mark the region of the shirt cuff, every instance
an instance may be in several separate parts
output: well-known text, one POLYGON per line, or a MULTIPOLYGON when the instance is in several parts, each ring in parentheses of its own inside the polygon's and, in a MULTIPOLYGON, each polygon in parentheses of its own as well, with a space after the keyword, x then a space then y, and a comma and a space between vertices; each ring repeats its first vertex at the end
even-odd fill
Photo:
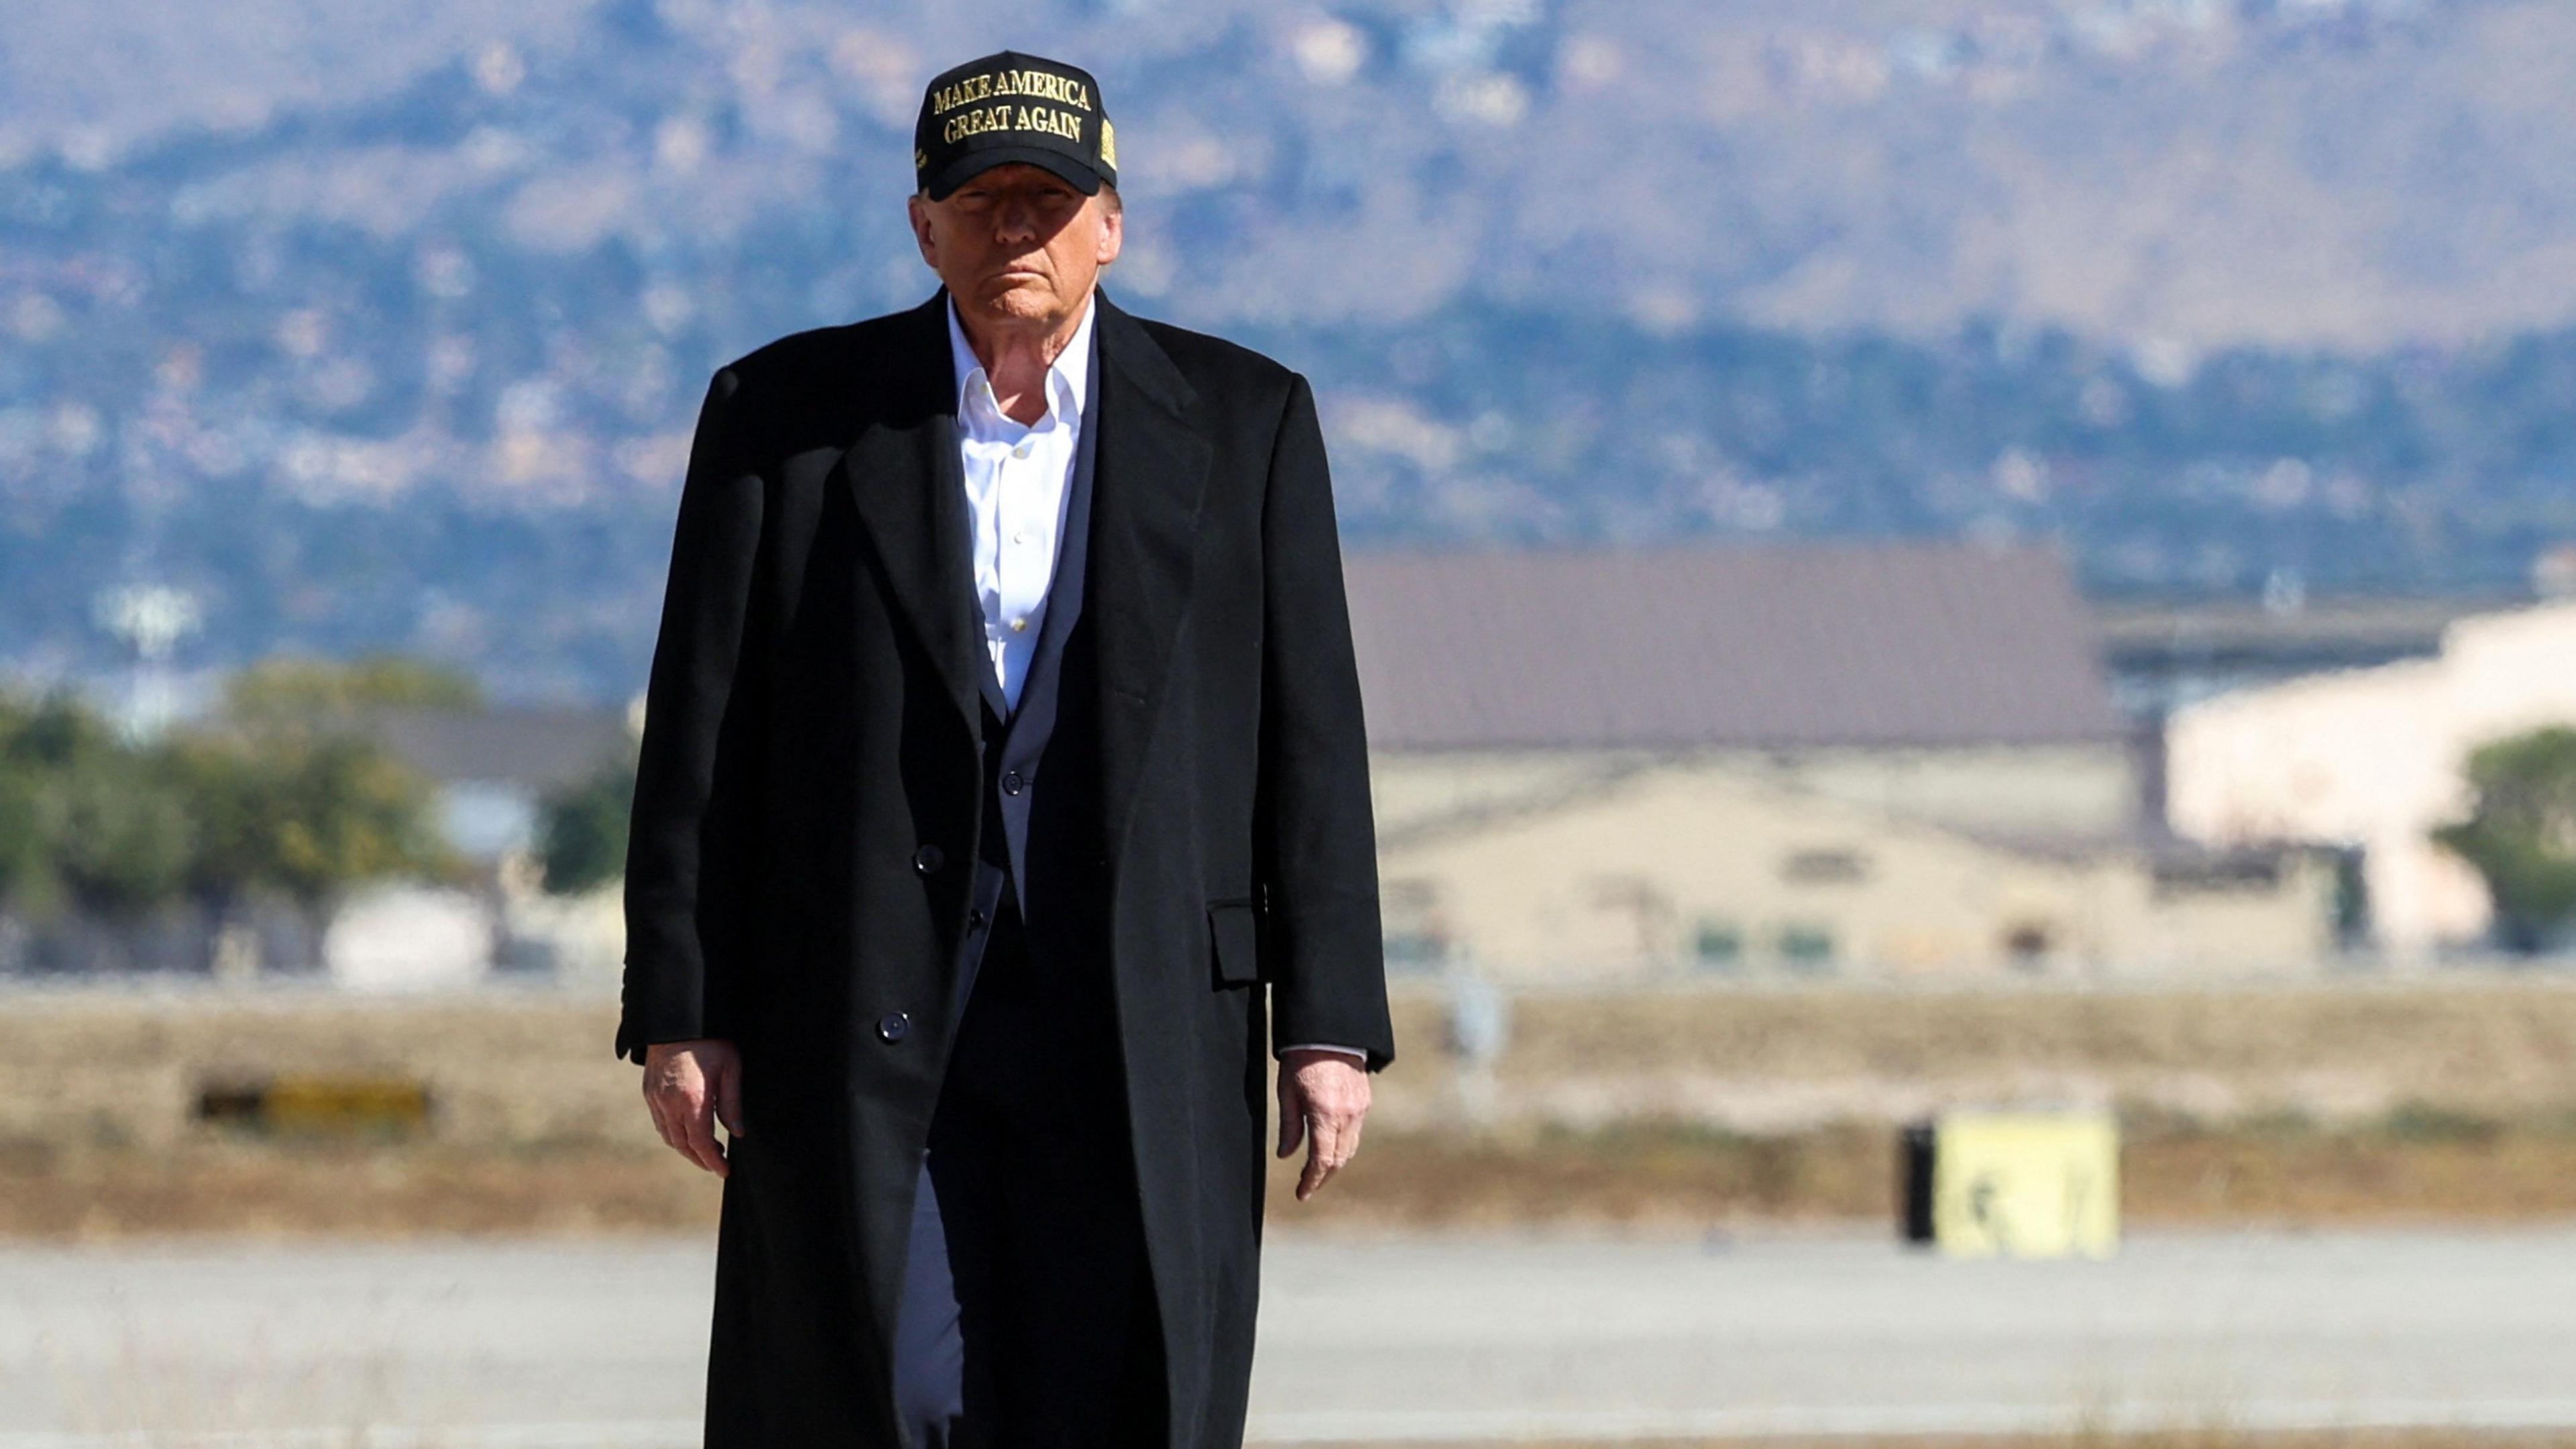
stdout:
POLYGON ((1311 1050, 1330 1051, 1351 1056, 1357 1059, 1364 1065, 1367 1059, 1367 1053, 1361 1049, 1338 1045, 1315 1043, 1307 1043, 1278 1048, 1277 1055, 1283 1056, 1292 1051, 1311 1050))

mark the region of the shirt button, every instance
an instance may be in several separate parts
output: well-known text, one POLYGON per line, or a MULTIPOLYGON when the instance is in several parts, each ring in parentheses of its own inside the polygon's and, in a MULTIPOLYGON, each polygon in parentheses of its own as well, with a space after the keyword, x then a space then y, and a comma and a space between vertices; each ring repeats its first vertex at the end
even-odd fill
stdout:
POLYGON ((913 862, 918 873, 926 876, 939 870, 944 862, 944 852, 935 844, 926 844, 920 846, 913 855, 913 862))
POLYGON ((908 1034, 909 1027, 908 1014, 901 1012, 893 1012, 882 1016, 876 1025, 876 1030, 881 1039, 889 1043, 901 1042, 908 1034))
POLYGON ((1022 543, 1026 541, 1027 535, 1026 530, 1022 529, 1013 531, 1010 536, 1011 541, 1015 543, 1022 543))
POLYGON ((1003 776, 1002 785, 1005 793, 1016 796, 1023 792, 1026 781, 1022 773, 1017 770, 1010 770, 1003 776))

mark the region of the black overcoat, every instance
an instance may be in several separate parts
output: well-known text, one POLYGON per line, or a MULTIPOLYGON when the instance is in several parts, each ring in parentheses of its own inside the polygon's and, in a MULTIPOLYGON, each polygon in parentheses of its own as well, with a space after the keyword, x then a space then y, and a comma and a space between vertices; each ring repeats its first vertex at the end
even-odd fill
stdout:
MULTIPOLYGON (((899 1445, 889 1346, 917 1170, 942 1076, 985 787, 978 675, 989 671, 973 589, 943 291, 911 311, 782 338, 716 371, 697 422, 648 690, 626 878, 626 977, 616 1051, 639 1060, 649 1042, 725 1037, 742 1055, 744 1126, 723 1191, 708 1402, 709 1446, 899 1445)), ((1164 1341, 1174 1449, 1239 1444, 1253 1340, 1272 1046, 1321 1041, 1366 1048, 1372 1070, 1391 1059, 1363 725, 1324 448, 1308 383, 1269 358, 1221 340, 1133 317, 1096 292, 1095 453, 1084 605, 1063 659, 1067 707, 1089 721, 1093 763, 1070 868, 1093 872, 1056 945, 1095 952, 1113 983, 1134 1160, 1164 1341)))

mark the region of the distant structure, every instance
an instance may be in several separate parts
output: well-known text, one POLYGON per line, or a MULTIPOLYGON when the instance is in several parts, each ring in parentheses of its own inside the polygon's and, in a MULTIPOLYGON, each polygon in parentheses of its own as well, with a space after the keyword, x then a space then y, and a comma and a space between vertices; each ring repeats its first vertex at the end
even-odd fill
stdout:
POLYGON ((93 618, 124 645, 132 663, 122 691, 113 704, 112 715, 128 738, 157 738, 185 713, 186 707, 173 665, 179 644, 203 628, 203 606, 194 593, 167 586, 145 584, 103 590, 93 602, 93 618))
POLYGON ((639 713, 630 709, 501 706, 454 709, 422 706, 373 709, 361 720, 362 730, 436 784, 438 823, 449 844, 478 865, 478 889, 471 895, 414 886, 389 886, 355 903, 335 925, 327 954, 333 977, 351 985, 390 990, 475 979, 489 969, 547 974, 613 988, 623 952, 622 919, 614 888, 567 899, 545 894, 536 855, 544 799, 613 766, 630 748, 639 713), (470 915, 473 929, 455 924, 470 915))
POLYGON ((2262 842, 2330 843, 2359 848, 2375 940, 2388 952, 2414 954, 2482 940, 2492 922, 2488 895, 2475 871, 2431 842, 2427 832, 2464 811, 2469 803, 2462 768, 2468 751, 2488 740, 2542 725, 2576 723, 2576 602, 2553 602, 2455 619, 2442 629, 2437 650, 2430 657, 2329 673, 2229 694, 2181 708, 2168 723, 2168 809, 2173 828, 2192 839, 2230 847, 2262 842))
POLYGON ((439 825, 452 847, 486 865, 535 847, 541 805, 548 794, 578 784, 618 759, 630 739, 628 710, 607 708, 498 706, 464 709, 410 706, 372 709, 363 720, 363 731, 437 785, 439 825))
POLYGON ((2135 719, 2157 718, 2218 695, 2319 674, 2435 656, 2450 624, 2462 618, 2519 606, 2524 597, 2306 597, 2286 606, 2257 600, 2099 602, 2093 608, 2097 640, 2116 706, 2135 719))
POLYGON ((2112 705, 2088 614, 2054 554, 1953 543, 1803 544, 1352 556, 1346 567, 1372 746, 1387 935, 1399 961, 1467 960, 1504 979, 1578 980, 1650 973, 1774 968, 1924 974, 2005 968, 2089 973, 2306 967, 2335 945, 2333 860, 2278 843, 2219 853, 2168 837, 2145 813, 2131 726, 2112 705))

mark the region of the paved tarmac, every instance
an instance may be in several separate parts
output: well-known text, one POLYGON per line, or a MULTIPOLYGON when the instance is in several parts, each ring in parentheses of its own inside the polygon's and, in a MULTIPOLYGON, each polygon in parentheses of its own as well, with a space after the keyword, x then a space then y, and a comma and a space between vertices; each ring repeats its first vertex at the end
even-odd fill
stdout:
MULTIPOLYGON (((1330 1239, 1273 1234, 1268 1261, 1252 1438, 1269 1444, 2045 1430, 2092 1424, 2275 1427, 2442 1424, 2576 1428, 2576 1228, 2498 1232, 2135 1235, 2107 1262, 1951 1262, 1862 1235, 1633 1240, 1490 1236, 1330 1239)), ((712 1255, 702 1241, 214 1245, 0 1250, 0 1449, 252 1448, 659 1449, 696 1443, 712 1255)))

